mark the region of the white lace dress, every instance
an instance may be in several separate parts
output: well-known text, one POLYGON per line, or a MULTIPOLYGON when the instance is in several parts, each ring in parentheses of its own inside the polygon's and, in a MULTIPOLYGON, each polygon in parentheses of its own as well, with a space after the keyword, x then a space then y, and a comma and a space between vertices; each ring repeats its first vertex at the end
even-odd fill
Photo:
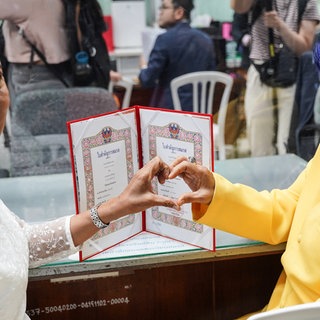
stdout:
POLYGON ((28 224, 19 218, 10 211, 0 199, 0 319, 11 320, 25 320, 30 318, 25 314, 26 304, 26 292, 28 280, 28 268, 33 268, 57 259, 60 259, 78 251, 74 246, 70 232, 70 216, 39 224, 28 224))

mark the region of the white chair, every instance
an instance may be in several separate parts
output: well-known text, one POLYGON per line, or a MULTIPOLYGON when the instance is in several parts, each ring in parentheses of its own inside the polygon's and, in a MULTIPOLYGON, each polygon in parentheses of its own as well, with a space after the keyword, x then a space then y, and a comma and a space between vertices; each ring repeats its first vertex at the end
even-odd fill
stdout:
POLYGON ((316 320, 320 319, 320 302, 315 302, 313 303, 309 303, 297 305, 279 309, 269 311, 257 314, 252 316, 247 319, 250 320, 316 320))
POLYGON ((120 80, 116 82, 110 81, 109 84, 108 91, 112 93, 113 93, 115 85, 116 86, 122 87, 126 90, 125 91, 121 107, 121 109, 124 109, 129 107, 134 83, 133 82, 131 79, 123 77, 122 80, 120 80))
POLYGON ((225 131, 225 126, 228 104, 233 84, 233 78, 229 75, 225 73, 217 71, 204 71, 200 72, 194 72, 183 75, 176 78, 171 81, 171 91, 175 110, 183 110, 183 106, 181 106, 180 100, 178 92, 181 87, 192 83, 193 91, 193 112, 213 114, 213 102, 216 84, 221 83, 225 85, 219 107, 217 124, 214 124, 214 138, 215 152, 216 150, 220 161, 226 158, 225 131))

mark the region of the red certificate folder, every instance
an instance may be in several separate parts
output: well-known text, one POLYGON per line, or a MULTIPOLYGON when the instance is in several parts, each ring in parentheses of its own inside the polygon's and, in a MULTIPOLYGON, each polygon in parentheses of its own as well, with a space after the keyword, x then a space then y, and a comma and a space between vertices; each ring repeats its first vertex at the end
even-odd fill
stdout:
MULTIPOLYGON (((73 168, 73 175, 76 207, 77 213, 87 210, 96 204, 118 195, 126 186, 137 170, 158 154, 165 162, 170 163, 178 156, 187 156, 195 159, 197 164, 203 165, 212 170, 213 166, 213 124, 212 115, 136 106, 127 109, 99 115, 93 117, 67 122, 73 168)), ((191 205, 186 203, 179 212, 171 208, 161 207, 154 207, 142 212, 138 212, 112 221, 108 227, 99 231, 94 237, 84 243, 80 252, 80 260, 83 261, 144 231, 149 232, 213 251, 215 250, 215 234, 214 229, 197 223, 192 220, 191 205)), ((166 181, 164 185, 159 184, 155 178, 152 187, 157 193, 177 199, 181 194, 190 190, 180 178, 166 181)))

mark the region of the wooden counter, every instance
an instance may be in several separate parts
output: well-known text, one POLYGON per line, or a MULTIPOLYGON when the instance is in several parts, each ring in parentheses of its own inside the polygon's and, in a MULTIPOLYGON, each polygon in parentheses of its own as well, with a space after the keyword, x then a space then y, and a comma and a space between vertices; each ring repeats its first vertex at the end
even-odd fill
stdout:
POLYGON ((232 319, 237 316, 263 307, 267 302, 281 270, 280 257, 285 245, 273 246, 262 244, 245 247, 225 249, 212 252, 201 250, 191 252, 155 255, 143 257, 56 265, 30 270, 30 280, 28 290, 28 302, 27 309, 31 319, 86 319, 153 319, 232 319))

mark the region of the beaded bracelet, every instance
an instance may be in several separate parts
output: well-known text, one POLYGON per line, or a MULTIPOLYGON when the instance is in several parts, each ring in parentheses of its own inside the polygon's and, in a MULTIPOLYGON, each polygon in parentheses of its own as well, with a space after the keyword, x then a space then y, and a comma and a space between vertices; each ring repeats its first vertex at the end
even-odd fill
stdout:
POLYGON ((108 225, 109 227, 110 222, 106 223, 103 222, 100 218, 98 214, 98 209, 101 205, 102 203, 103 202, 99 203, 90 209, 90 214, 92 221, 97 228, 102 229, 107 227, 108 225))

